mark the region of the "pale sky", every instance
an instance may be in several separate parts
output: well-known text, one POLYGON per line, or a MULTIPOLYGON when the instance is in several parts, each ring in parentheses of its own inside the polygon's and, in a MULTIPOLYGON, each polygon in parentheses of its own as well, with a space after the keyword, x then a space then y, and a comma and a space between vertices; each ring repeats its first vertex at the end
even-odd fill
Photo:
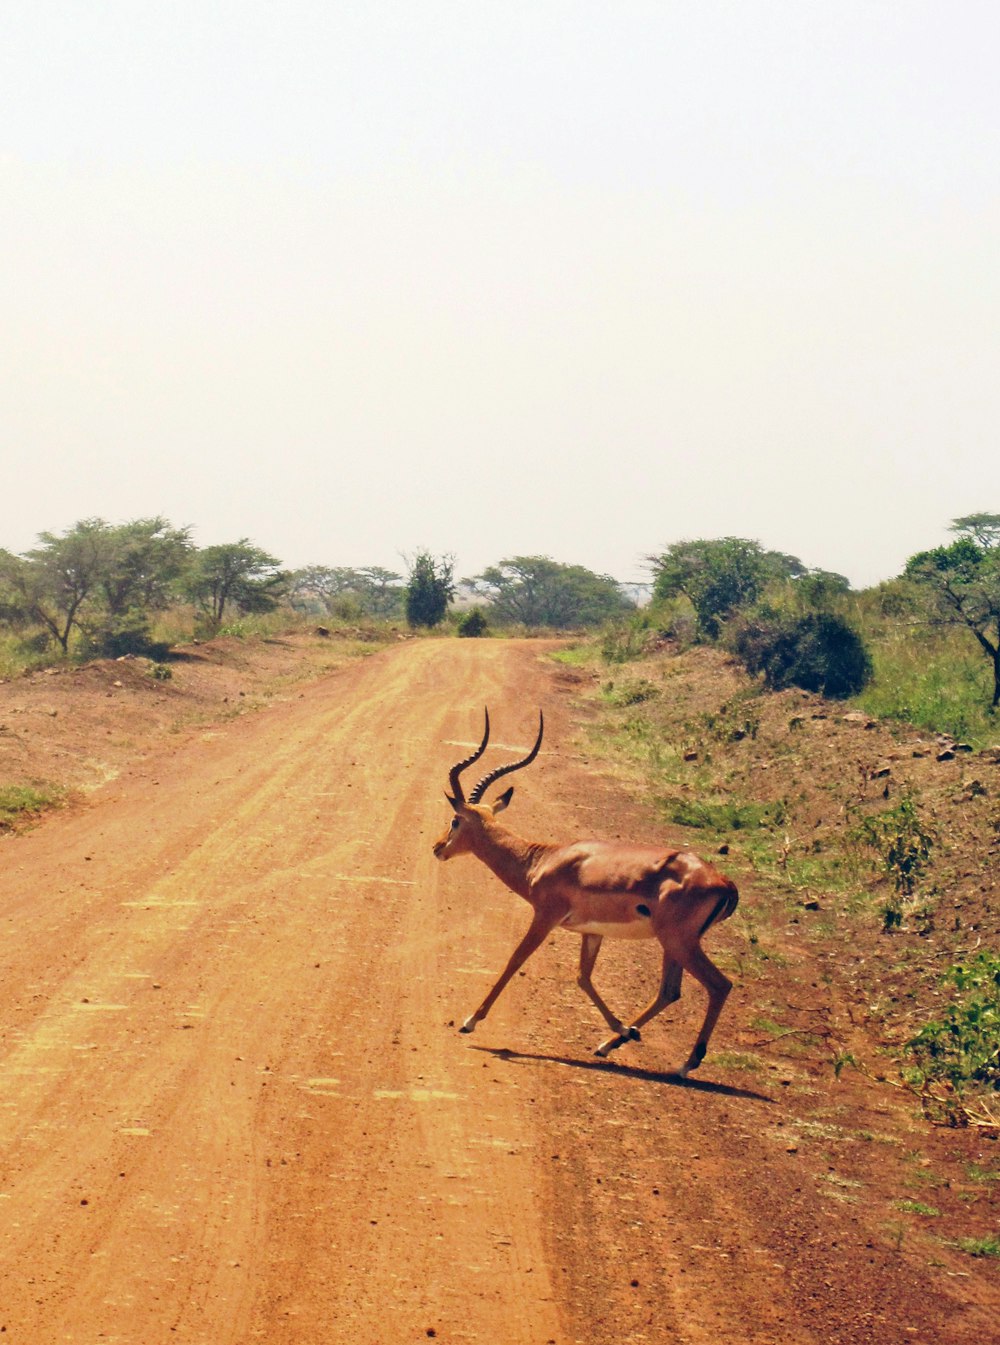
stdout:
POLYGON ((683 538, 742 535, 867 585, 898 573, 909 554, 945 540, 952 517, 1000 507, 1000 6, 990 0, 174 0, 7 0, 0 12, 0 546, 18 552, 90 515, 117 522, 161 513, 204 546, 247 536, 288 564, 403 566, 401 552, 453 553, 458 577, 517 554, 544 554, 628 581, 648 578, 643 557, 683 538))

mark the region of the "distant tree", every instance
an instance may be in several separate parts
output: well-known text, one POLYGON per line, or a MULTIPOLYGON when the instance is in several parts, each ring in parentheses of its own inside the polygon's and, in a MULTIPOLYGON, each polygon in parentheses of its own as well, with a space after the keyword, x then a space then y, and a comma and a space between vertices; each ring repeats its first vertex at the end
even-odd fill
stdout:
POLYGON ((924 588, 929 597, 932 611, 938 620, 970 631, 991 663, 993 675, 992 709, 1000 707, 1000 514, 979 513, 954 519, 949 529, 958 535, 952 544, 917 553, 907 561, 903 574, 924 588))
POLYGON ((850 581, 844 576, 838 573, 819 569, 805 570, 800 576, 793 576, 794 582, 793 586, 796 597, 802 606, 808 609, 826 609, 851 591, 850 581))
POLYGON ((779 580, 798 580, 812 573, 797 556, 786 553, 765 550, 761 553, 767 577, 779 580))
MULTIPOLYGON (((358 594, 362 610, 368 615, 385 618, 398 616, 404 607, 407 592, 402 575, 379 566, 368 566, 355 571, 359 582, 358 594)), ((452 597, 449 591, 448 600, 452 597)))
POLYGON ((406 617, 409 624, 415 627, 433 628, 443 620, 454 593, 454 560, 449 556, 436 558, 423 549, 408 561, 409 575, 406 591, 406 617))
POLYGON ((400 574, 377 566, 356 568, 313 565, 292 572, 288 577, 288 595, 294 607, 306 608, 320 606, 328 613, 342 616, 363 615, 385 618, 401 612, 405 591, 400 574))
POLYGON ((805 568, 793 557, 782 557, 779 553, 767 552, 755 541, 734 537, 684 541, 673 544, 662 554, 647 557, 654 574, 654 599, 665 600, 681 595, 688 599, 696 613, 700 634, 711 640, 718 639, 723 621, 740 609, 748 607, 758 599, 769 579, 790 577, 794 567, 805 568))
POLYGON ((352 592, 357 580, 357 571, 348 567, 330 567, 319 565, 312 565, 292 571, 288 577, 287 595, 293 606, 306 606, 318 603, 328 612, 332 611, 335 601, 345 593, 352 592))
POLYGON ((22 557, 0 548, 0 623, 12 627, 22 627, 34 621, 26 561, 22 557))
POLYGON ((488 601, 491 613, 498 621, 536 627, 567 629, 598 625, 635 608, 617 581, 608 576, 596 574, 583 566, 564 564, 545 556, 517 556, 503 561, 464 583, 472 593, 488 601))
POLYGON ((246 537, 236 542, 212 546, 196 551, 184 580, 184 588, 189 597, 204 614, 210 629, 214 632, 221 627, 225 613, 231 606, 244 613, 258 613, 273 610, 282 595, 285 577, 279 570, 279 560, 251 543, 246 537))

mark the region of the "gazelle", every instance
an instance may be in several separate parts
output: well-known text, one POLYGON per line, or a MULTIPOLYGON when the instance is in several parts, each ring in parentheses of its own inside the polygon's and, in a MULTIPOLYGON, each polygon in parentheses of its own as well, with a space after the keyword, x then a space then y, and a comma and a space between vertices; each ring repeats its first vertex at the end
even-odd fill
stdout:
POLYGON ((614 1033, 597 1047, 596 1054, 603 1058, 626 1042, 640 1040, 640 1029, 680 996, 682 973, 687 970, 708 992, 708 1009, 689 1058, 677 1072, 682 1078, 701 1064, 712 1032, 732 985, 701 948, 701 938, 711 926, 729 917, 737 906, 738 892, 731 880, 687 850, 589 840, 560 845, 523 840, 497 819, 514 794, 512 786, 491 803, 482 802, 486 791, 499 779, 530 764, 538 756, 545 726, 541 712, 536 744, 524 758, 492 770, 477 783, 466 800, 459 777, 484 754, 490 739, 490 723, 487 709, 483 739, 473 754, 451 768, 448 800, 455 814, 448 830, 432 847, 440 860, 471 853, 533 908, 530 925, 489 994, 459 1030, 469 1034, 482 1021, 514 974, 556 928, 582 935, 578 983, 614 1033), (658 939, 663 951, 661 986, 651 1003, 627 1027, 612 1013, 591 982, 593 969, 604 938, 658 939))

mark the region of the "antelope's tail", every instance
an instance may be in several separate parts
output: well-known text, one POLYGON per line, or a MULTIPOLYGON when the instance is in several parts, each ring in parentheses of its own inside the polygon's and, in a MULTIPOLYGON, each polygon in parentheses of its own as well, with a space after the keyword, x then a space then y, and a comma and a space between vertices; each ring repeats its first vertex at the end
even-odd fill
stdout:
POLYGON ((711 926, 727 919, 734 913, 738 905, 739 897, 738 890, 735 885, 727 880, 725 886, 720 888, 718 898, 712 911, 702 926, 700 933, 704 934, 711 926))

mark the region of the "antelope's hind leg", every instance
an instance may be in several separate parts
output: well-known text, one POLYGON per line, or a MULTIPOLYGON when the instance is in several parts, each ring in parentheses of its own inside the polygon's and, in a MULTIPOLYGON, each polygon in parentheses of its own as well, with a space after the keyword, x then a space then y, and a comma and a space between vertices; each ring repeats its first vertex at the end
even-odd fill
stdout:
POLYGON ((637 1041, 641 1040, 640 1029, 666 1007, 680 998, 680 988, 683 971, 681 964, 675 961, 669 954, 665 952, 659 992, 642 1013, 627 1027, 620 1027, 616 1035, 601 1044, 594 1053, 603 1058, 630 1040, 637 1041))
POLYGON ((700 947, 696 947, 685 962, 685 968, 705 989, 708 995, 708 1007, 699 1033, 688 1060, 675 1074, 685 1079, 689 1073, 699 1067, 706 1054, 709 1040, 722 1009, 732 987, 732 983, 711 960, 700 947))

